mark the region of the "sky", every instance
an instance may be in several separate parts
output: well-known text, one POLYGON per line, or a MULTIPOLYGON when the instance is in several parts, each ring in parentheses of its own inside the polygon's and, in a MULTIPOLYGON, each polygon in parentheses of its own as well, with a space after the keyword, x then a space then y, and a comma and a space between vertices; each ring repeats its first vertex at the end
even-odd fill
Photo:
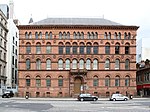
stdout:
MULTIPOLYGON (((15 19, 19 19, 21 25, 22 24, 28 24, 30 18, 32 17, 34 22, 40 21, 40 20, 48 18, 99 18, 103 18, 119 23, 123 25, 131 25, 138 26, 140 27, 137 32, 137 39, 144 38, 150 38, 150 0, 13 0, 14 2, 14 17, 15 19)), ((9 3, 9 0, 0 0, 0 3, 9 3)))

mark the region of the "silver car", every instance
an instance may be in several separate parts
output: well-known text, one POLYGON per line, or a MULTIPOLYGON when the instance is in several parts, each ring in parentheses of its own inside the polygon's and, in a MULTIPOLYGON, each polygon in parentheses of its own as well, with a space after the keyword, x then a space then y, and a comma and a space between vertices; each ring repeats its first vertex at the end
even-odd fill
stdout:
POLYGON ((121 94, 112 94, 110 98, 111 101, 116 101, 119 100, 117 101, 121 100, 119 101, 123 100, 125 101, 128 100, 130 99, 128 97, 121 94))

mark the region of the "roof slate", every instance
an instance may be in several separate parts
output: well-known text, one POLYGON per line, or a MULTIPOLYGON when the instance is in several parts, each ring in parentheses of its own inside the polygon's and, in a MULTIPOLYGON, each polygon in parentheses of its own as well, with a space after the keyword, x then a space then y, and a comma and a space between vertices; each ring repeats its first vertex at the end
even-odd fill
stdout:
POLYGON ((34 24, 32 25, 105 25, 118 26, 122 24, 120 24, 115 22, 102 18, 46 18, 48 19, 44 19, 40 21, 32 23, 34 24))

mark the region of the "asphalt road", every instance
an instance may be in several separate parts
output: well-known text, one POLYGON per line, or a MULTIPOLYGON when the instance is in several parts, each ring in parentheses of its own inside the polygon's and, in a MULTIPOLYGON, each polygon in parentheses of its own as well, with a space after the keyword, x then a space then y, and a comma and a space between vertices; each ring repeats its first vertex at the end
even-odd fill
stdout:
POLYGON ((51 98, 31 98, 27 99, 23 98, 0 98, 0 112, 150 112, 150 98, 138 99, 134 99, 126 101, 108 101, 108 99, 100 99, 97 101, 85 101, 81 102, 76 100, 77 99, 69 98, 59 98, 61 99, 53 98, 55 99, 51 98))

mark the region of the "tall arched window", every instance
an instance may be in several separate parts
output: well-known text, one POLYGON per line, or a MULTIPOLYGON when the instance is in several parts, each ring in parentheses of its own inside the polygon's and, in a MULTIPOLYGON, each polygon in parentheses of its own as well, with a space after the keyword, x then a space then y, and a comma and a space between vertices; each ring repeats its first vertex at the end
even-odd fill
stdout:
POLYGON ((99 83, 98 76, 94 76, 93 79, 93 86, 98 86, 99 85, 98 81, 99 83))
POLYGON ((29 70, 30 68, 30 59, 26 59, 26 69, 29 70))
POLYGON ((87 35, 87 39, 90 39, 90 33, 88 31, 87 35))
POLYGON ((75 38, 80 39, 80 32, 77 32, 77 37, 75 38))
POLYGON ((42 36, 42 32, 39 33, 39 37, 41 40, 42 36))
POLYGON ((51 77, 50 76, 46 76, 46 86, 49 87, 51 86, 51 77))
POLYGON ((110 44, 108 43, 106 43, 105 48, 105 54, 110 54, 110 44))
POLYGON ((98 60, 96 59, 94 59, 93 64, 93 69, 96 70, 98 69, 98 60))
POLYGON ((30 81, 31 83, 30 79, 30 76, 26 76, 26 86, 30 86, 30 81))
POLYGON ((51 53, 51 45, 52 44, 48 43, 46 45, 46 53, 49 54, 51 53))
POLYGON ((50 39, 52 39, 52 32, 49 33, 50 39))
POLYGON ((98 54, 98 43, 94 43, 93 50, 93 54, 98 54))
POLYGON ((119 39, 121 39, 121 33, 119 31, 118 38, 119 39))
POLYGON ((105 64, 105 69, 110 69, 110 60, 108 59, 106 59, 105 64))
POLYGON ((62 39, 62 34, 63 33, 59 32, 59 39, 62 39))
POLYGON ((127 39, 127 33, 125 31, 124 35, 124 39, 127 39))
POLYGON ((40 87, 41 85, 41 80, 40 76, 36 76, 36 87, 40 87))
POLYGON ((119 54, 120 52, 120 46, 118 42, 115 46, 115 54, 119 54))
POLYGON ((110 86, 110 76, 106 76, 105 79, 105 86, 110 86))
POLYGON ((79 62, 79 69, 84 69, 84 60, 82 58, 79 62))
POLYGON ((105 32, 104 35, 104 39, 107 39, 107 32, 105 32))
POLYGON ((29 33, 29 37, 31 40, 32 36, 32 33, 30 31, 29 33))
POLYGON ((36 45, 36 53, 39 54, 41 53, 41 45, 42 44, 38 43, 36 45))
POLYGON ((114 39, 117 39, 117 33, 115 31, 114 35, 114 39))
POLYGON ((95 34, 94 39, 98 39, 98 33, 96 31, 95 34))
POLYGON ((63 32, 63 39, 66 39, 67 37, 66 32, 63 32))
POLYGON ((61 59, 59 59, 58 64, 58 69, 62 70, 63 68, 63 60, 61 59))
POLYGON ((61 86, 59 87, 63 86, 63 78, 64 77, 60 76, 58 78, 58 86, 61 86))
POLYGON ((125 86, 129 86, 130 84, 130 77, 127 75, 125 78, 125 86))
POLYGON ((36 69, 39 70, 41 69, 41 61, 42 60, 38 59, 36 61, 36 69))
POLYGON ((80 54, 84 54, 84 50, 85 46, 84 43, 80 43, 80 54))
POLYGON ((90 36, 90 39, 94 39, 94 32, 92 32, 90 36))
POLYGON ((84 39, 84 34, 85 33, 81 32, 81 39, 84 39))
POLYGON ((31 45, 32 44, 28 43, 26 45, 26 52, 27 54, 31 53, 31 45))
POLYGON ((111 39, 111 32, 109 32, 108 35, 108 39, 111 39))
POLYGON ((76 39, 76 32, 73 33, 74 39, 76 39))
POLYGON ((70 39, 70 34, 71 33, 67 32, 67 39, 70 39))
POLYGON ((72 69, 77 69, 77 60, 75 58, 72 62, 72 69))
POLYGON ((86 61, 86 69, 89 69, 87 70, 91 69, 91 61, 92 60, 88 59, 86 61))
POLYGON ((25 38, 28 39, 28 34, 29 33, 25 32, 25 38))
POLYGON ((131 33, 129 31, 128 35, 128 39, 131 39, 131 33))
POLYGON ((66 45, 66 54, 70 54, 70 52, 71 46, 69 42, 67 42, 66 45))
POLYGON ((127 42, 125 45, 125 54, 129 54, 129 44, 127 42))
POLYGON ((45 38, 48 39, 48 32, 45 33, 45 38))
POLYGON ((87 54, 91 54, 91 43, 87 43, 86 52, 87 54))
POLYGON ((72 50, 73 54, 77 54, 77 49, 78 47, 76 42, 74 42, 73 45, 73 49, 72 50))
POLYGON ((125 69, 128 70, 130 69, 130 63, 129 59, 126 59, 125 62, 125 69))
POLYGON ((46 61, 46 69, 49 70, 51 69, 51 61, 52 60, 48 59, 46 61))
POLYGON ((117 59, 115 61, 115 69, 120 69, 120 61, 121 60, 117 59))
POLYGON ((120 86, 120 78, 121 77, 117 76, 115 78, 115 86, 120 86))
POLYGON ((38 39, 38 32, 35 32, 35 38, 38 39))
POLYGON ((66 69, 70 69, 70 60, 68 59, 65 61, 66 69))

